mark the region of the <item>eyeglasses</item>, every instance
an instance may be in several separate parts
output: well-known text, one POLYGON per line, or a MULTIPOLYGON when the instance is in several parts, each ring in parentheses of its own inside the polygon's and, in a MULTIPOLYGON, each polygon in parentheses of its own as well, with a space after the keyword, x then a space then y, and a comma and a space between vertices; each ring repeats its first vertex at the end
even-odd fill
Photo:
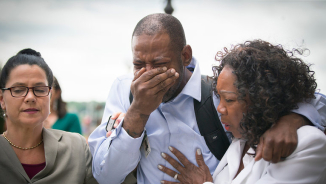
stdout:
POLYGON ((53 88, 49 86, 43 86, 29 87, 17 86, 19 87, 3 88, 1 89, 4 90, 10 90, 12 97, 26 97, 29 91, 29 89, 32 89, 35 96, 38 97, 43 97, 48 96, 50 91, 53 88))

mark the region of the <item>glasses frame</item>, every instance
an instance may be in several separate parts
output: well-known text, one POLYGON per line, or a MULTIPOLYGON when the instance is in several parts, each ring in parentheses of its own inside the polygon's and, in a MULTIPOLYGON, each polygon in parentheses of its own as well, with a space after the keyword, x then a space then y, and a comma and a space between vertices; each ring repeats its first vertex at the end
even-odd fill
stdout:
POLYGON ((48 96, 51 91, 52 87, 48 86, 38 86, 32 87, 18 86, 14 86, 16 87, 4 88, 0 88, 3 90, 9 90, 12 97, 17 98, 26 97, 29 92, 30 89, 32 89, 33 93, 36 97, 44 97, 48 96), (12 88, 16 88, 17 87, 22 87, 27 88, 27 91, 25 95, 21 96, 14 96, 12 93, 12 88), (49 89, 48 94, 44 96, 40 96, 36 95, 34 89, 38 87, 48 87, 49 89))

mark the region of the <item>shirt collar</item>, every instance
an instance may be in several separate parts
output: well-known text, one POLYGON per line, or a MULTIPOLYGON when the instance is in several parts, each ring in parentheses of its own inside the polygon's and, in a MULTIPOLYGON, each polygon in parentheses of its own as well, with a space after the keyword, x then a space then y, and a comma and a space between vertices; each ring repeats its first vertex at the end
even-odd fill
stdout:
POLYGON ((200 102, 201 100, 201 75, 199 66, 198 62, 194 59, 193 58, 192 62, 195 66, 195 68, 192 75, 183 89, 178 96, 187 95, 195 99, 200 102))

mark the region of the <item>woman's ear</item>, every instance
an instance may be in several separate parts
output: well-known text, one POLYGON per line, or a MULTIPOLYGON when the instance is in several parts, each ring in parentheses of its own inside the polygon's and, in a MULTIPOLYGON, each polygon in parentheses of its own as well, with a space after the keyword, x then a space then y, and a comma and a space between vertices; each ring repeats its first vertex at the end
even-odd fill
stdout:
POLYGON ((183 66, 187 66, 191 63, 192 57, 192 49, 190 45, 186 45, 183 49, 181 53, 181 57, 183 62, 183 66))
POLYGON ((3 92, 4 91, 0 90, 0 104, 2 109, 5 110, 6 108, 5 103, 3 97, 3 92))

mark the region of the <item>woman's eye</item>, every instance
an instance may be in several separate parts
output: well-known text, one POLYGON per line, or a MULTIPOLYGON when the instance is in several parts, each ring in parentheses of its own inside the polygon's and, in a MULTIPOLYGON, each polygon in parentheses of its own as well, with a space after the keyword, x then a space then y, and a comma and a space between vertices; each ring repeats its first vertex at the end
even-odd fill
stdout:
POLYGON ((229 103, 229 102, 233 102, 234 100, 229 99, 225 99, 225 101, 229 103))

